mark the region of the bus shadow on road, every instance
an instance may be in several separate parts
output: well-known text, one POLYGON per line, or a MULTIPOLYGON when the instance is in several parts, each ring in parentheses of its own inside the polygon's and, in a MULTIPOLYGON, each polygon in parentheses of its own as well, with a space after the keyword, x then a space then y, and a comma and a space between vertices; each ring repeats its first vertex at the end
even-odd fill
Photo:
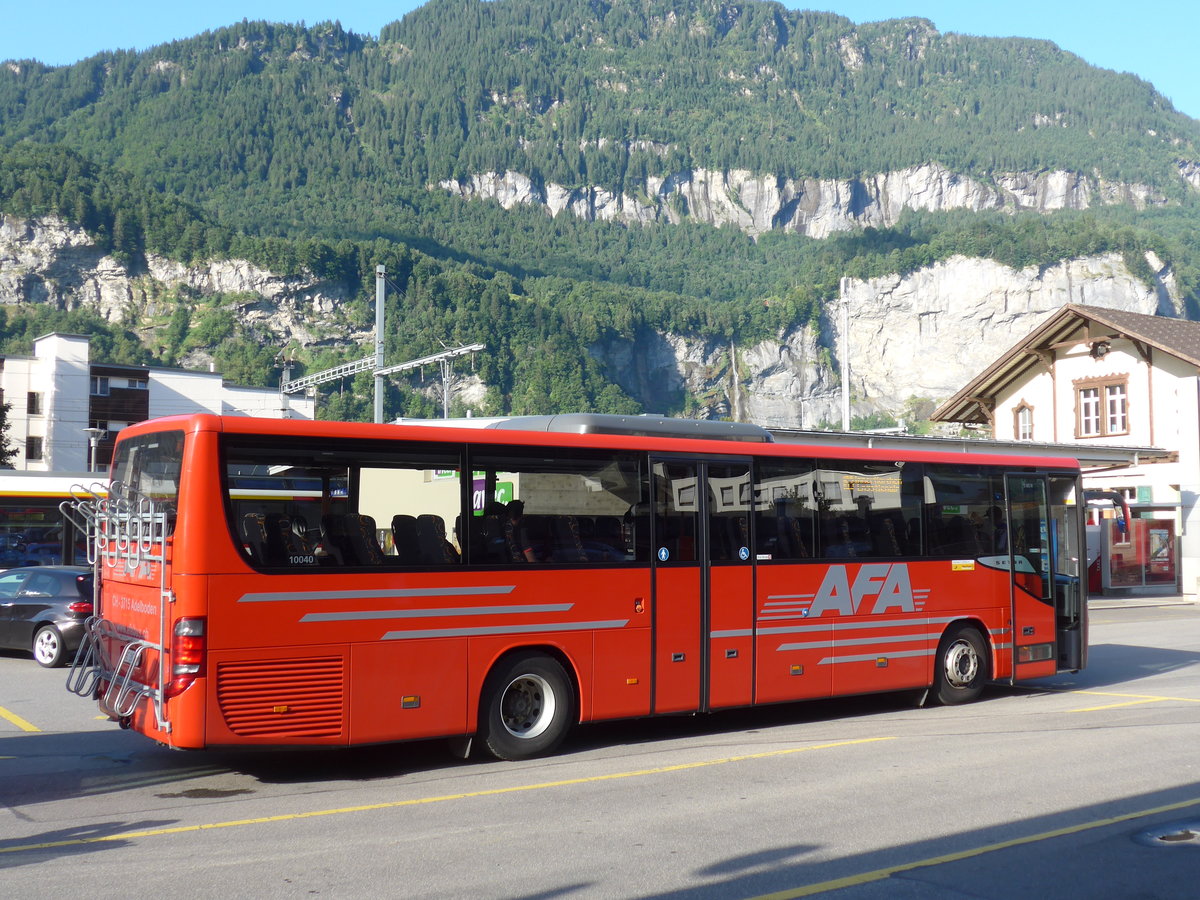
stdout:
POLYGON ((176 825, 177 819, 161 819, 129 822, 112 822, 57 829, 12 840, 0 840, 0 870, 22 866, 42 864, 65 856, 72 856, 125 847, 135 842, 137 834, 176 825))
POLYGON ((0 807, 21 807, 164 785, 172 785, 229 771, 210 754, 185 754, 155 746, 133 732, 115 731, 109 732, 66 732, 29 734, 0 738, 0 757, 7 761, 0 780, 0 807))
MULTIPOLYGON (((689 888, 639 893, 640 900, 706 900, 713 897, 842 896, 869 897, 978 897, 1053 896, 1065 898, 1116 897, 1195 897, 1194 845, 1169 844, 1175 834, 1191 834, 1200 810, 1200 784, 1193 783, 972 829, 950 830, 936 837, 843 855, 821 841, 791 843, 729 856, 694 869, 691 875, 704 883, 689 888)), ((797 819, 797 831, 820 835, 820 818, 797 819)), ((946 796, 947 822, 955 822, 962 795, 946 796)))
POLYGON ((1138 690, 1136 682, 1149 677, 1162 675, 1200 664, 1200 653, 1149 646, 1107 643, 1090 645, 1087 669, 1074 673, 1064 673, 1044 679, 1033 680, 1023 683, 1027 689, 1049 688, 1059 690, 1066 688, 1081 690, 1092 688, 1110 688, 1124 686, 1132 690, 1138 690))

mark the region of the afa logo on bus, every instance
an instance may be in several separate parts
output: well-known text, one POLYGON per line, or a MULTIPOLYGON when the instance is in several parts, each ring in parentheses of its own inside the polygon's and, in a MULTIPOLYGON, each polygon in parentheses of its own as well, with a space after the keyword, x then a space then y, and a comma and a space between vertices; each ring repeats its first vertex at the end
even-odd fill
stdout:
POLYGON ((871 563, 860 565, 851 580, 851 566, 833 565, 828 567, 821 584, 804 615, 812 617, 832 613, 844 616, 859 614, 879 615, 900 612, 918 612, 923 609, 930 589, 912 588, 908 564, 871 563))

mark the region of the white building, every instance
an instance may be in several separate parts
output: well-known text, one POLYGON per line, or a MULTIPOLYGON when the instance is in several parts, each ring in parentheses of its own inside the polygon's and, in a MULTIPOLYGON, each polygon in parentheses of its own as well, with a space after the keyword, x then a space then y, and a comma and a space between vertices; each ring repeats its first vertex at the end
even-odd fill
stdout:
POLYGON ((1067 305, 1008 351, 932 414, 937 420, 991 425, 996 440, 1160 447, 1170 453, 1132 465, 1085 470, 1084 489, 1124 498, 1132 519, 1124 529, 1112 511, 1096 522, 1102 534, 1103 589, 1107 592, 1137 592, 1176 589, 1195 600, 1200 578, 1200 343, 1200 323, 1089 306, 1067 305))
POLYGON ((277 390, 227 385, 219 374, 156 367, 92 364, 87 336, 52 333, 34 341, 34 355, 0 358, 0 387, 3 399, 10 403, 8 440, 19 450, 13 464, 17 470, 45 472, 82 472, 107 467, 116 435, 124 426, 155 417, 203 412, 276 418, 314 418, 314 399, 281 396, 277 390))

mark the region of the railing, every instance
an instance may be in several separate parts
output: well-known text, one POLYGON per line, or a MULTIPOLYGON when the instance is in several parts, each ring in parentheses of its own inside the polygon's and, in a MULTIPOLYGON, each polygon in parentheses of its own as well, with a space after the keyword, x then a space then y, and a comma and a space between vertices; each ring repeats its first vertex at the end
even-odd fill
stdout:
POLYGON ((103 710, 120 719, 130 718, 143 698, 150 700, 159 730, 170 732, 170 722, 165 718, 166 641, 172 592, 168 588, 169 537, 173 527, 173 513, 167 506, 115 481, 106 489, 101 485, 72 488, 72 499, 59 505, 64 517, 86 536, 87 558, 95 570, 94 589, 94 614, 86 621, 85 634, 67 677, 67 690, 99 700, 103 710), (105 617, 103 579, 130 575, 152 578, 156 566, 159 603, 157 636, 136 634, 105 617), (147 651, 153 651, 154 670, 136 678, 147 658, 147 651))

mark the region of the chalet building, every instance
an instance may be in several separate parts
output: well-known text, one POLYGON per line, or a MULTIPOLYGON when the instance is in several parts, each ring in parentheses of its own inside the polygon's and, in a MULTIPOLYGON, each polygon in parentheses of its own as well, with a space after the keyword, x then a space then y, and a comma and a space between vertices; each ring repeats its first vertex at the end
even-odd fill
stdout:
POLYGON ((1089 510, 1090 529, 1099 540, 1099 587, 1108 594, 1178 591, 1195 600, 1200 567, 1200 323, 1083 305, 1066 305, 933 412, 934 420, 988 425, 997 440, 1153 447, 1167 451, 1127 466, 1084 468, 1084 490, 1091 496, 1113 499, 1107 510, 1089 510))
POLYGON ((153 417, 201 412, 268 417, 314 418, 313 399, 283 397, 275 390, 227 385, 219 374, 156 367, 91 364, 88 337, 54 332, 34 341, 34 355, 0 358, 0 387, 3 399, 10 403, 8 438, 19 449, 13 468, 31 472, 86 472, 107 468, 117 433, 126 426, 153 417))

